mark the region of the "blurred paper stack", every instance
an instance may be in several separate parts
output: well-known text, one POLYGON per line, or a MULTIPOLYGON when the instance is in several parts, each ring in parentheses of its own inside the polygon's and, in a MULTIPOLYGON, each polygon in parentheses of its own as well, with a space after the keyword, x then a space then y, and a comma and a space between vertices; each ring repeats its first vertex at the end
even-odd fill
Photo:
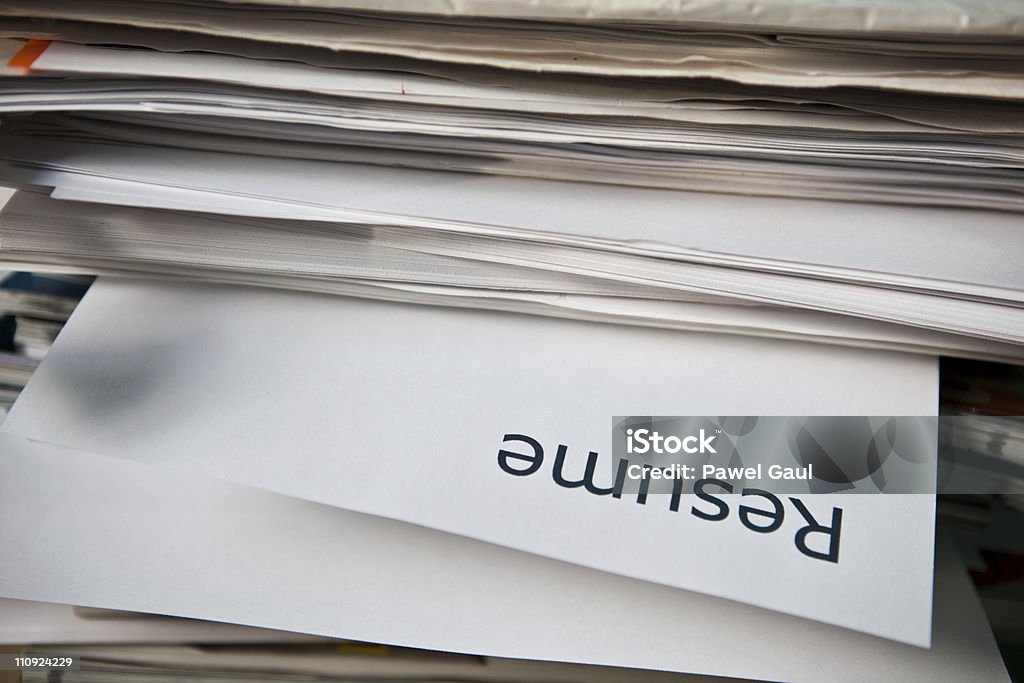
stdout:
POLYGON ((89 278, 0 272, 0 416, 5 414, 27 382, 88 287, 89 278))
MULTIPOLYGON (((628 504, 590 457, 609 451, 613 415, 938 416, 938 356, 1014 364, 1024 360, 1024 11, 1016 0, 960 0, 925 9, 911 0, 599 2, 345 0, 141 1, 0 0, 0 184, 16 190, 0 210, 0 268, 99 277, 0 428, 1 510, 8 520, 0 596, 173 615, 420 649, 755 679, 820 680, 808 651, 836 662, 835 679, 997 680, 1006 673, 955 553, 934 549, 934 497, 823 495, 779 501, 781 533, 688 504, 628 504), (522 472, 506 467, 508 441, 532 445, 537 467, 522 472), (44 541, 58 535, 62 564, 44 541)), ((473 673, 455 668, 381 669, 378 679, 407 672, 481 680, 628 680, 610 669, 473 673)), ((116 669, 128 661, 163 677, 184 653, 105 654, 84 652, 116 669)), ((236 676, 235 659, 206 654, 212 676, 236 676)), ((1019 473, 1019 436, 992 458, 1019 473)), ((310 667, 302 675, 370 676, 365 670, 310 667)), ((980 418, 971 444, 995 442, 980 418)))

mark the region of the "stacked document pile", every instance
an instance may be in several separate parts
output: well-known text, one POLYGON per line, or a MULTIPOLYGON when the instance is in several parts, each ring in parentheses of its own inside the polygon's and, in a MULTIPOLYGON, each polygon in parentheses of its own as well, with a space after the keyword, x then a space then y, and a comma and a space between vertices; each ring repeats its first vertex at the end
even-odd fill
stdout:
POLYGON ((28 358, 39 359, 44 356, 84 292, 86 286, 73 282, 65 282, 63 278, 39 277, 24 272, 5 277, 0 273, 0 311, 14 319, 12 349, 28 358))
MULTIPOLYGON (((12 648, 25 657, 77 656, 77 668, 59 673, 61 682, 127 683, 133 681, 185 681, 200 683, 228 680, 256 681, 269 683, 383 681, 388 683, 426 681, 577 683, 618 683, 625 680, 640 683, 724 683, 735 680, 712 676, 674 674, 641 670, 495 658, 330 639, 199 620, 17 600, 0 600, 0 647, 12 648), (19 647, 27 635, 42 644, 19 647)), ((28 671, 21 678, 26 683, 49 681, 47 671, 28 671)))
POLYGON ((87 7, 57 0, 0 4, 6 68, 0 100, 0 181, 62 200, 28 194, 11 203, 0 220, 0 258, 5 262, 92 272, 160 274, 672 328, 707 330, 1003 360, 1024 359, 1024 270, 1019 267, 1024 201, 1024 84, 1021 16, 1013 0, 947 6, 924 21, 911 4, 844 2, 839 7, 772 1, 753 14, 724 0, 694 10, 685 3, 539 8, 534 3, 462 4, 456 17, 410 3, 315 2, 212 3, 108 2, 87 7))
MULTIPOLYGON (((99 276, 0 427, 0 598, 185 617, 415 649, 761 680, 1008 680, 983 613, 955 552, 935 538, 935 468, 906 466, 894 478, 915 492, 888 494, 876 461, 910 462, 896 416, 937 417, 940 356, 1024 364, 1024 13, 1015 0, 948 3, 924 13, 908 0, 709 2, 257 0, 244 2, 0 0, 0 184, 15 190, 0 209, 0 268, 99 276), (808 439, 789 448, 854 450, 836 476, 778 496, 726 482, 722 490, 623 491, 611 462, 621 416, 700 416, 701 435, 736 443, 761 416, 795 416, 808 439), (816 415, 851 418, 843 437, 811 431, 816 415)), ((621 669, 464 671, 459 663, 404 671, 473 680, 635 680, 621 669)), ((83 650, 82 659, 168 674, 188 653, 83 650)), ((397 670, 311 669, 303 675, 401 677, 397 670)), ((243 675, 229 657, 195 662, 212 676, 243 675)))
POLYGON ((27 273, 0 273, 0 416, 6 413, 59 332, 88 286, 88 280, 71 277, 38 276, 27 273))

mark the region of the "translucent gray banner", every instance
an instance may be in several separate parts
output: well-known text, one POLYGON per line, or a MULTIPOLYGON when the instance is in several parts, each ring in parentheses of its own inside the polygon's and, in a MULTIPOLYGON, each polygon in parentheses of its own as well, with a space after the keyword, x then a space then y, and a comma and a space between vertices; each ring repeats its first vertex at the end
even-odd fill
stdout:
POLYGON ((617 416, 613 418, 611 472, 617 494, 645 499, 649 495, 716 494, 762 492, 775 494, 862 493, 1024 493, 1024 418, 971 415, 949 416, 749 416, 717 417, 671 416, 617 416))

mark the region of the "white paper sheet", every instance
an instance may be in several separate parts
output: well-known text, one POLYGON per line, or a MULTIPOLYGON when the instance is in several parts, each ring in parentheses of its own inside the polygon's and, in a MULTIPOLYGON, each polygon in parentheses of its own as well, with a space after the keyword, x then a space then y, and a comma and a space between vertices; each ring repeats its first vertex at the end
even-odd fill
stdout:
MULTIPOLYGON (((311 641, 316 639, 300 634, 205 621, 146 615, 126 614, 122 616, 105 618, 92 618, 79 615, 73 606, 52 603, 0 598, 0 645, 99 643, 234 643, 311 641)), ((6 451, 0 450, 0 460, 6 455, 6 451)))
POLYGON ((447 310, 229 287, 99 280, 89 292, 2 426, 7 433, 132 459, 181 467, 311 500, 419 524, 637 578, 699 591, 921 645, 929 643, 934 502, 931 496, 816 495, 804 501, 817 520, 828 520, 835 506, 844 509, 838 563, 814 559, 797 550, 793 536, 803 524, 791 509, 779 534, 753 534, 732 518, 718 525, 689 514, 689 504, 672 513, 666 500, 645 506, 554 485, 550 461, 559 443, 569 446, 567 473, 581 472, 589 450, 606 454, 595 481, 611 481, 610 448, 613 415, 928 415, 936 412, 938 383, 936 359, 768 340, 752 340, 468 311, 447 310), (544 469, 534 477, 513 477, 499 469, 497 456, 506 434, 526 434, 548 449, 544 469))
POLYGON ((584 662, 777 680, 819 682, 825 670, 834 681, 896 680, 926 683, 969 680, 1009 680, 976 597, 953 555, 940 552, 936 575, 935 632, 931 651, 697 594, 626 579, 418 527, 335 509, 194 475, 41 444, 0 433, 0 567, 0 595, 189 616, 402 645, 518 658, 584 662))

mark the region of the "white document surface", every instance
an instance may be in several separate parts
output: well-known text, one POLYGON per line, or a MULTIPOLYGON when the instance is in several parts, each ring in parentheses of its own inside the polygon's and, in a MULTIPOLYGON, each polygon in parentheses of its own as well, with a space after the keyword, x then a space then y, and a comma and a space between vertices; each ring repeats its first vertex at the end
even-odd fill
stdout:
POLYGON ((589 450, 600 454, 594 483, 610 484, 613 415, 934 415, 937 404, 937 363, 931 358, 785 342, 670 332, 482 312, 429 308, 230 287, 101 280, 91 289, 4 423, 2 431, 48 442, 199 472, 301 498, 419 524, 615 573, 707 593, 923 646, 929 644, 934 508, 932 496, 818 495, 804 499, 815 520, 828 522, 835 506, 843 509, 838 563, 815 559, 799 551, 793 539, 804 522, 791 507, 778 533, 753 534, 733 516, 717 524, 692 515, 689 495, 674 513, 666 495, 647 505, 555 485, 551 463, 558 445, 567 445, 566 476, 581 477, 589 450), (541 470, 531 476, 511 476, 498 467, 505 434, 530 435, 548 452, 541 470))
POLYGON ((310 503, 196 475, 48 445, 0 433, 0 544, 0 595, 188 616, 409 646, 519 658, 582 662, 788 681, 820 681, 824 670, 835 681, 894 680, 922 682, 1008 679, 980 605, 953 553, 938 553, 933 647, 927 650, 703 595, 628 579, 423 528, 310 503))

